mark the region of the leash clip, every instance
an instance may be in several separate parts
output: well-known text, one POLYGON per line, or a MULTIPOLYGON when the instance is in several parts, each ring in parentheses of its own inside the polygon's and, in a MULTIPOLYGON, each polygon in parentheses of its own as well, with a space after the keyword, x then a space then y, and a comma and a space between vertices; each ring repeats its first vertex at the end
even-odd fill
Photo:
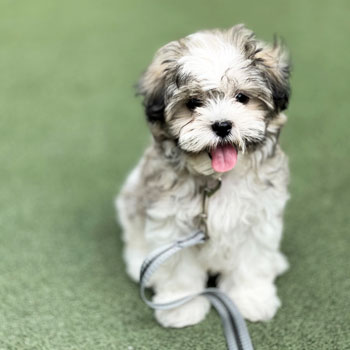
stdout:
POLYGON ((210 197, 220 189, 222 183, 222 179, 218 177, 216 185, 212 188, 211 188, 208 186, 207 186, 204 188, 204 192, 207 197, 210 197))
POLYGON ((200 223, 200 227, 203 231, 205 235, 206 240, 207 239, 209 238, 208 231, 207 223, 208 213, 208 198, 210 197, 220 189, 222 182, 221 178, 218 178, 217 181, 216 185, 212 188, 208 186, 208 183, 206 186, 203 190, 202 203, 202 210, 200 214, 199 213, 200 223))

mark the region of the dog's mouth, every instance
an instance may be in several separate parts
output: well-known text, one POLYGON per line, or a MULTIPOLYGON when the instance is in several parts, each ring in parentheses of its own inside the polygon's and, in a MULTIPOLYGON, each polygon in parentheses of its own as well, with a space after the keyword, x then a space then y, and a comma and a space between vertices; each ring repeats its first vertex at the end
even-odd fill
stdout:
POLYGON ((235 146, 231 144, 227 144, 223 145, 219 145, 212 149, 208 151, 208 154, 211 159, 211 164, 214 171, 221 173, 226 172, 234 168, 236 164, 237 160, 237 150, 235 146))

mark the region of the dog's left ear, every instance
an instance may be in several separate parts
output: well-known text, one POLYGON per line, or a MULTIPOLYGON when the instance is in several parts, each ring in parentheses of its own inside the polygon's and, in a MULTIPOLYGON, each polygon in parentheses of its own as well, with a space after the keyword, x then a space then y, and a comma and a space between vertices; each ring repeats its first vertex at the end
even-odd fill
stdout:
POLYGON ((273 46, 263 45, 259 51, 255 55, 256 62, 260 67, 271 89, 275 108, 275 111, 278 113, 288 108, 290 93, 290 85, 289 81, 291 68, 289 57, 285 47, 276 39, 273 46))

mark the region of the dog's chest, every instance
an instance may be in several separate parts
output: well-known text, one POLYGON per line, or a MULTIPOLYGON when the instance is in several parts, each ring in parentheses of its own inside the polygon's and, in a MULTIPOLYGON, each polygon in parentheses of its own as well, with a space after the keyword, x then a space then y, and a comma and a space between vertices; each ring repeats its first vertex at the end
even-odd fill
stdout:
POLYGON ((232 263, 240 245, 245 241, 251 233, 252 228, 260 224, 265 214, 265 205, 269 190, 252 176, 241 177, 233 175, 223 179, 222 186, 209 200, 208 204, 207 223, 209 239, 200 250, 200 254, 203 258, 203 263, 208 263, 208 268, 213 270, 213 265, 222 271, 226 265, 232 263))
MULTIPOLYGON (((254 172, 243 174, 233 172, 224 175, 220 189, 208 198, 207 223, 209 238, 207 242, 198 249, 199 258, 208 266, 208 270, 216 271, 213 266, 222 271, 227 264, 232 264, 241 244, 248 240, 250 235, 268 220, 269 215, 279 207, 283 207, 276 189, 259 179, 254 172)), ((202 195, 195 191, 195 181, 187 181, 174 189, 170 195, 162 196, 163 200, 159 200, 148 212, 152 225, 147 226, 150 238, 159 243, 160 241, 171 242, 180 237, 186 236, 198 229, 199 216, 202 210, 202 195)))
POLYGON ((260 185, 250 177, 246 177, 242 178, 238 176, 231 176, 223 180, 221 187, 213 196, 209 198, 208 207, 208 229, 211 237, 214 239, 219 235, 226 233, 232 233, 233 229, 239 226, 250 223, 254 220, 255 213, 261 205, 262 196, 264 195, 260 185))
MULTIPOLYGON (((224 178, 220 189, 211 196, 207 198, 208 203, 207 212, 207 224, 209 235, 212 241, 220 243, 223 236, 227 236, 234 237, 235 230, 240 230, 248 225, 253 224, 256 219, 257 212, 262 210, 264 199, 266 196, 266 186, 261 185, 250 176, 243 177, 232 175, 224 178)), ((177 224, 181 226, 189 225, 194 229, 198 229, 198 217, 203 210, 202 201, 203 193, 194 198, 187 195, 181 198, 177 192, 178 197, 176 202, 168 203, 175 215, 177 224)))

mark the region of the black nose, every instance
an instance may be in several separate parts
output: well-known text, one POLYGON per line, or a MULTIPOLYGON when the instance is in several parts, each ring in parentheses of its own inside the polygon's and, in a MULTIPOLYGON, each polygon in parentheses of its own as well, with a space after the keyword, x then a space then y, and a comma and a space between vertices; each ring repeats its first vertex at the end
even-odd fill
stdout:
POLYGON ((219 122, 215 122, 213 125, 212 123, 212 129, 218 136, 223 138, 227 136, 230 132, 232 128, 232 123, 229 121, 223 121, 219 122))

